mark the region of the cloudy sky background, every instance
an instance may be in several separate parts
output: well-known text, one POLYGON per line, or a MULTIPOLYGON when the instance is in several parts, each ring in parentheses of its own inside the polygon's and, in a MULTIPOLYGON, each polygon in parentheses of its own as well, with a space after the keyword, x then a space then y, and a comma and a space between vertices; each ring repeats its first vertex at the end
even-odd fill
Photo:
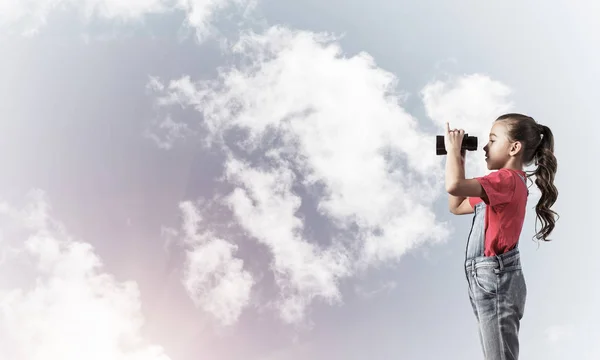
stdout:
MULTIPOLYGON (((0 357, 4 359, 121 359, 126 360, 259 359, 480 359, 480 349, 462 266, 471 217, 449 215, 443 184, 444 157, 434 156, 435 134, 442 134, 445 121, 478 137, 482 148, 494 118, 507 111, 525 112, 554 130, 559 168, 556 181, 560 196, 555 208, 561 217, 548 245, 532 242, 538 193, 533 184, 521 244, 529 297, 521 334, 523 359, 600 359, 599 291, 592 276, 600 271, 595 253, 600 250, 593 226, 597 148, 596 91, 600 53, 596 48, 600 7, 590 2, 504 2, 440 1, 401 2, 229 0, 79 0, 0 0, 0 269, 0 357)), ((467 154, 467 177, 487 174, 482 150, 467 154)))

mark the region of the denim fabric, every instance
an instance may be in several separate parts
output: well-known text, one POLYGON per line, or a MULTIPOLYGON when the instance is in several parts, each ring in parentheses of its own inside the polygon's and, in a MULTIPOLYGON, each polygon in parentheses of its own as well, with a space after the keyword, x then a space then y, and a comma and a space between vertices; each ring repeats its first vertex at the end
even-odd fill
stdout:
MULTIPOLYGON (((478 325, 479 336, 485 360, 517 360, 519 353, 519 342, 518 337, 520 324, 524 311, 527 290, 522 270, 518 246, 504 254, 492 257, 484 257, 485 226, 484 221, 486 204, 480 201, 475 207, 473 221, 466 248, 465 272, 468 284, 469 296, 478 325)), ((524 182, 523 177, 519 175, 524 182)))

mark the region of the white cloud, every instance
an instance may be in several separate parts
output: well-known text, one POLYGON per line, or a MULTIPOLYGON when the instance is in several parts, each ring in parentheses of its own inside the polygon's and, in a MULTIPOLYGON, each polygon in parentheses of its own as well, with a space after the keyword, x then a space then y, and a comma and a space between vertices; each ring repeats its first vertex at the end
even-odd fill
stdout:
POLYGON ((4 28, 27 35, 32 35, 36 33, 47 24, 49 18, 53 13, 69 9, 79 11, 86 21, 93 19, 112 20, 123 22, 141 21, 146 15, 170 13, 174 11, 183 11, 186 15, 186 24, 195 29, 199 39, 202 40, 211 34, 214 17, 218 12, 233 6, 249 9, 254 5, 254 0, 120 0, 0 0, 0 29, 4 28))
POLYGON ((247 231, 261 243, 269 247, 274 257, 271 267, 275 275, 275 280, 281 291, 281 298, 278 304, 281 317, 288 322, 297 322, 302 319, 306 308, 314 298, 320 298, 330 302, 339 301, 341 297, 337 285, 340 277, 348 275, 350 270, 347 254, 344 248, 336 247, 322 249, 302 238, 303 221, 296 216, 301 200, 291 189, 294 182, 294 177, 290 169, 283 165, 276 166, 266 171, 249 167, 234 159, 229 159, 227 166, 227 176, 232 183, 240 186, 229 196, 227 201, 232 207, 238 221, 247 231))
MULTIPOLYGON (((179 206, 183 215, 182 234, 181 242, 186 246, 186 259, 184 267, 182 283, 195 305, 212 314, 224 325, 231 325, 237 321, 243 309, 249 305, 252 286, 254 285, 254 280, 251 274, 243 268, 243 261, 233 256, 238 249, 237 246, 215 236, 209 231, 201 231, 203 220, 197 207, 190 202, 184 202, 179 206)), ((173 230, 168 232, 173 236, 173 230)))
POLYGON ((31 203, 22 211, 5 205, 0 212, 0 223, 3 235, 0 247, 12 246, 21 250, 0 266, 0 313, 0 358, 16 360, 44 360, 49 359, 78 360, 83 358, 93 360, 169 360, 162 347, 146 343, 139 334, 144 321, 140 308, 139 291, 134 281, 118 282, 109 273, 102 272, 102 263, 89 244, 72 240, 61 225, 50 218, 49 207, 40 191, 32 192, 31 203))
POLYGON ((255 4, 257 0, 178 0, 177 7, 185 10, 187 14, 186 21, 188 25, 196 29, 196 31, 198 38, 202 39, 210 35, 212 31, 211 20, 215 15, 217 13, 233 5, 250 10, 255 4))
POLYGON ((511 92, 511 88, 482 74, 474 74, 463 76, 451 77, 445 81, 437 80, 428 84, 421 92, 427 114, 438 126, 443 127, 446 121, 466 126, 490 126, 491 122, 500 114, 505 113, 513 107, 513 103, 507 99, 511 92))
MULTIPOLYGON (((444 241, 450 233, 447 224, 438 222, 433 211, 433 202, 443 193, 443 158, 435 155, 435 135, 420 131, 418 122, 401 107, 404 96, 396 90, 397 80, 394 75, 379 68, 368 54, 363 53, 350 57, 344 56, 334 38, 326 35, 274 27, 262 34, 245 33, 232 50, 243 57, 243 66, 222 69, 217 80, 193 82, 188 76, 164 84, 152 79, 161 106, 180 105, 192 107, 203 114, 202 126, 208 143, 220 145, 227 156, 225 177, 236 189, 226 198, 238 222, 250 235, 269 248, 273 257, 271 268, 281 291, 280 312, 284 320, 295 323, 303 318, 307 306, 316 299, 334 302, 341 300, 338 285, 340 281, 369 266, 398 259, 409 250, 426 243, 444 241), (317 244, 315 239, 307 238, 305 216, 299 209, 304 199, 316 203, 314 210, 336 230, 330 245, 317 244), (303 200, 298 189, 307 194, 303 200)), ((441 131, 441 109, 448 108, 448 89, 458 87, 452 84, 436 83, 424 91, 428 111, 441 131)), ((489 91, 485 86, 477 86, 478 76, 458 79, 460 86, 489 91)), ((488 95, 490 108, 501 108, 505 102, 505 93, 488 95)), ((465 109, 473 106, 472 102, 462 102, 465 109)), ((490 117, 478 119, 484 123, 491 123, 490 117)), ((469 112, 456 106, 454 112, 469 112)))

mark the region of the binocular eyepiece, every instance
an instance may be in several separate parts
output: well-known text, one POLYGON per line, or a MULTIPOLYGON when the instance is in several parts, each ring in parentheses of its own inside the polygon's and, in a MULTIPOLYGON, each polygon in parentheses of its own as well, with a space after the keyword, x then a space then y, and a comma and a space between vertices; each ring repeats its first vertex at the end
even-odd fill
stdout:
MULTIPOLYGON (((464 150, 474 151, 477 150, 478 144, 478 140, 476 136, 469 136, 465 132, 461 146, 461 152, 464 150)), ((445 147, 445 137, 442 135, 436 135, 436 155, 446 155, 447 153, 445 147)))

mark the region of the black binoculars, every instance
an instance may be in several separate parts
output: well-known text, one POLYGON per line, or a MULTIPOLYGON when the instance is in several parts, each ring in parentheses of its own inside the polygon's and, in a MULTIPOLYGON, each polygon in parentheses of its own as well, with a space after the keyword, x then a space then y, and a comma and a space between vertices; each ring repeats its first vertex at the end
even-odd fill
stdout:
MULTIPOLYGON (((478 144, 478 140, 476 136, 469 136, 465 132, 461 146, 461 152, 465 150, 473 151, 477 150, 478 144)), ((445 147, 445 141, 444 143, 445 137, 442 135, 436 135, 436 155, 446 155, 447 153, 445 147)))

